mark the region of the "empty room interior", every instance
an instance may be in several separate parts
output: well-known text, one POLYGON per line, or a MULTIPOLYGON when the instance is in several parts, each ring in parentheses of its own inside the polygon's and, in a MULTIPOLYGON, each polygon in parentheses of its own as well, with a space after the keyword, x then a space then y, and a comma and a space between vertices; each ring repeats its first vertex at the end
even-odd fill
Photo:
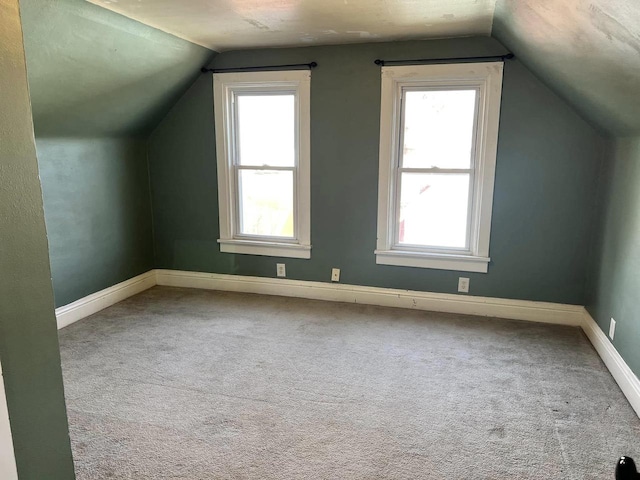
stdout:
POLYGON ((0 433, 0 480, 192 479, 639 479, 633 459, 640 459, 640 5, 634 0, 0 0, 0 433))

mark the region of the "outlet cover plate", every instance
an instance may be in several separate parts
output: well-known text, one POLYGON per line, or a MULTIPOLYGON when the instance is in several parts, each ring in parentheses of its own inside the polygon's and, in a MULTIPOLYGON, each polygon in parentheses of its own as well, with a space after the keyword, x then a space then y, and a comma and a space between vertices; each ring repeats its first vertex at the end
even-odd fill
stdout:
POLYGON ((458 292, 464 293, 468 293, 469 289, 470 279, 468 278, 463 277, 459 277, 458 288, 458 292))
POLYGON ((616 322, 612 317, 610 321, 609 336, 612 341, 614 339, 616 324, 616 322))
POLYGON ((331 279, 332 282, 339 282, 340 278, 340 269, 338 268, 332 268, 331 279))

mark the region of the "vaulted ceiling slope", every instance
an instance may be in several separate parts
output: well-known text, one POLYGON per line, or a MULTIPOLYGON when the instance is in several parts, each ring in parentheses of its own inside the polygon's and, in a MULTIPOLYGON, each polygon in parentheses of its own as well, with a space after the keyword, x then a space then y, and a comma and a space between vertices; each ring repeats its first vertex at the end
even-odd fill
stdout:
POLYGON ((94 3, 217 51, 245 48, 288 46, 337 44, 355 42, 480 35, 490 35, 495 0, 238 0, 87 0, 94 3))
POLYGON ((199 68, 210 60, 215 53, 207 49, 81 0, 20 0, 31 98, 36 135, 44 137, 72 137, 142 135, 149 133, 199 74, 199 68))
POLYGON ((611 133, 619 135, 630 135, 640 132, 640 3, 635 0, 498 0, 493 27, 493 35, 507 46, 539 76, 587 118, 611 133))
POLYGON ((415 39, 477 35, 492 35, 517 54, 524 63, 595 125, 612 134, 622 135, 640 133, 640 0, 308 0, 87 0, 178 36, 219 51, 247 48, 415 39))

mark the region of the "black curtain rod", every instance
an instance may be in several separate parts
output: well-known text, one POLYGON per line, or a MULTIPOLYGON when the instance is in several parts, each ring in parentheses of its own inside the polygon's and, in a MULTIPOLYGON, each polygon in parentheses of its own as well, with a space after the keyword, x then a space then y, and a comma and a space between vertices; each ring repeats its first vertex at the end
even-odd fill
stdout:
POLYGON ((212 69, 204 67, 200 68, 202 73, 244 72, 259 71, 275 71, 285 69, 312 69, 319 65, 315 62, 308 63, 293 64, 281 65, 262 66, 242 67, 237 67, 216 69, 212 69))
POLYGON ((395 65, 409 65, 432 64, 463 63, 502 61, 512 59, 516 56, 512 53, 498 56, 459 57, 447 58, 417 59, 407 60, 387 60, 377 59, 373 62, 378 66, 395 65))

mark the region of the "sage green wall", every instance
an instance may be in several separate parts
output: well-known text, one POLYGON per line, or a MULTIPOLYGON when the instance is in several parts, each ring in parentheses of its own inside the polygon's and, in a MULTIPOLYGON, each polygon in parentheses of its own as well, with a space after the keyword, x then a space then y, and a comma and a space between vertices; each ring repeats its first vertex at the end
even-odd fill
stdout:
POLYGON ((0 356, 18 472, 20 480, 66 480, 74 477, 63 390, 46 235, 24 55, 21 27, 17 0, 0 0, 0 150, 0 356))
MULTIPOLYGON (((506 51, 495 39, 482 37, 442 40, 224 52, 214 58, 213 67, 233 67, 318 61, 319 66, 313 70, 311 86, 311 178, 312 260, 301 260, 220 253, 218 245, 218 205, 211 75, 202 76, 182 98, 153 133, 150 144, 150 168, 157 267, 273 277, 276 262, 286 262, 288 278, 329 282, 331 266, 342 268, 342 283, 455 293, 459 272, 375 265, 380 97, 380 70, 372 61, 377 58, 390 59, 487 55, 506 51)), ((464 273, 471 278, 470 294, 578 304, 584 303, 586 268, 598 165, 603 141, 596 131, 516 60, 505 63, 504 84, 491 239, 489 274, 464 273)))
POLYGON ((97 138, 93 139, 55 139, 37 139, 37 145, 50 249, 51 265, 57 306, 68 304, 77 299, 147 271, 153 268, 152 228, 146 140, 97 138))
POLYGON ((640 289, 640 136, 625 138, 619 138, 611 142, 602 169, 600 180, 598 218, 594 228, 594 238, 587 304, 587 309, 603 330, 608 333, 611 316, 617 323, 613 344, 636 374, 640 376, 640 311, 638 307, 638 293, 640 289))
POLYGON ((58 307, 154 268, 146 138, 153 129, 199 74, 200 67, 211 59, 214 52, 81 0, 21 0, 28 71, 43 189, 56 303, 58 307))

